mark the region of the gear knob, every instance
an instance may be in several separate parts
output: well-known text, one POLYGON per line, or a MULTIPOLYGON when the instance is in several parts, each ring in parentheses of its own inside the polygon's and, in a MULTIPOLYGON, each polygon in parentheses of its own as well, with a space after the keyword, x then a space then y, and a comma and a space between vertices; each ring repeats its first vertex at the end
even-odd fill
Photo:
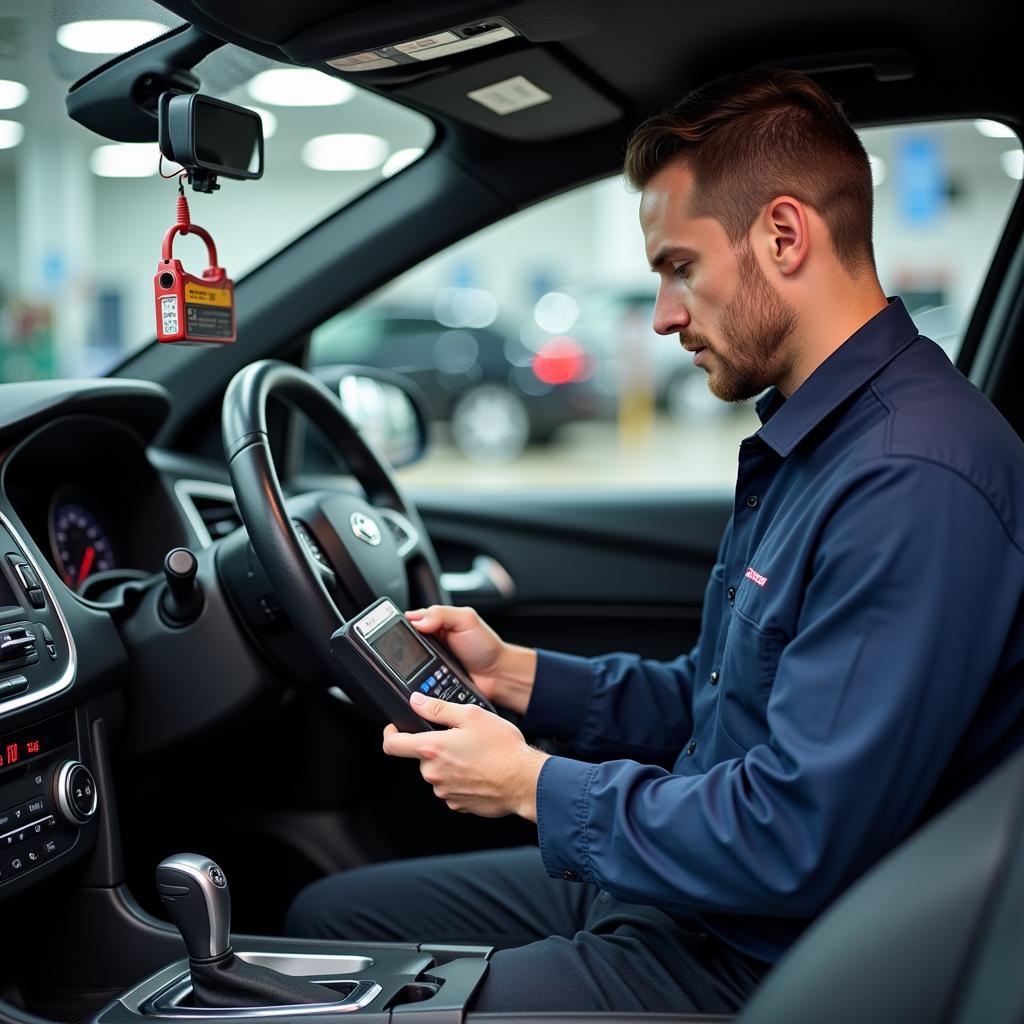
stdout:
POLYGON ((188 853, 180 853, 167 858, 156 867, 156 881, 160 897, 181 934, 192 960, 204 960, 221 956, 229 950, 230 922, 230 896, 226 876, 215 862, 204 856, 188 853))

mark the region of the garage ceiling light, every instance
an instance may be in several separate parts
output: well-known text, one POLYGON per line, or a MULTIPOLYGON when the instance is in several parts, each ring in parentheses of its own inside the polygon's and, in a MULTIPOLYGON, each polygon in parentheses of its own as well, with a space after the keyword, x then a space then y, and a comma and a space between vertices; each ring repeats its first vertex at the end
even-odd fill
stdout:
POLYGON ((423 147, 411 147, 395 151, 384 163, 382 169, 382 177, 389 178, 414 162, 424 153, 423 147))
POLYGON ((1020 180, 1024 179, 1024 150, 1018 149, 1013 150, 1009 150, 1001 154, 1000 159, 1004 171, 1011 179, 1020 180))
POLYGON ((304 163, 315 170, 336 171, 359 171, 370 170, 380 166, 388 155, 388 144, 383 138, 373 135, 353 133, 341 133, 314 137, 303 146, 301 156, 304 163))
POLYGON ((0 120, 0 150, 12 148, 16 146, 22 141, 24 134, 24 127, 21 123, 9 120, 0 120))
POLYGON ((271 112, 263 108, 254 106, 250 106, 247 108, 258 114, 261 120, 263 134, 265 139, 271 138, 275 133, 277 129, 277 117, 271 112))
POLYGON ((147 20, 107 19, 75 21, 59 26, 56 32, 57 42, 67 49, 82 53, 111 54, 121 53, 134 48, 168 31, 168 26, 158 22, 147 20))
POLYGON ((0 79, 0 108, 5 110, 17 108, 25 102, 29 95, 27 87, 22 83, 11 80, 0 79))
POLYGON ((275 69, 262 72, 253 77, 248 84, 248 93, 258 102, 280 106, 321 106, 341 104, 350 101, 355 94, 355 88, 348 83, 332 77, 314 69, 275 69))
POLYGON ((159 157, 159 148, 153 143, 126 143, 104 145, 97 147, 90 156, 89 165, 93 173, 102 177, 146 177, 157 173, 159 157))
POLYGON ((886 175, 886 165, 884 160, 874 154, 869 153, 868 158, 870 166, 873 187, 878 187, 884 182, 886 175))
POLYGON ((552 291, 541 296, 534 307, 534 320, 541 329, 551 334, 563 334, 572 328, 579 316, 580 308, 576 299, 565 293, 552 291))
POLYGON ((976 128, 982 135, 992 138, 1014 138, 1016 133, 1008 126, 1000 122, 992 120, 975 120, 974 124, 976 128))

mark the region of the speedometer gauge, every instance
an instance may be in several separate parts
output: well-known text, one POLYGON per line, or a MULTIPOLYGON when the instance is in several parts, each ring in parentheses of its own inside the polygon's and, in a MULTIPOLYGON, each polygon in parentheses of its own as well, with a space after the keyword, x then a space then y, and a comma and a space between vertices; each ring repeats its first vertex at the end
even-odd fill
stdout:
POLYGON ((81 503, 72 501, 56 501, 52 509, 51 532, 53 552, 58 570, 68 587, 77 592, 92 574, 113 569, 115 565, 112 547, 108 533, 93 513, 81 503))

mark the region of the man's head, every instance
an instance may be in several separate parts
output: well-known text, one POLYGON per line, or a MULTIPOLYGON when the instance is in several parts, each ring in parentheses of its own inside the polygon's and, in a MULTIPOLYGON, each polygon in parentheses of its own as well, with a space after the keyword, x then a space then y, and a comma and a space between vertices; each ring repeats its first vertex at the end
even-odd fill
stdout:
POLYGON ((828 307, 846 294, 878 293, 872 246, 872 180, 866 152, 838 105, 815 83, 798 72, 777 70, 750 72, 717 80, 687 96, 671 110, 644 121, 629 140, 625 163, 626 179, 643 193, 640 214, 651 264, 661 277, 654 327, 661 334, 677 333, 686 349, 707 348, 699 358, 713 392, 725 401, 741 401, 776 383, 786 392, 805 378, 808 364, 815 361, 805 342, 828 307))

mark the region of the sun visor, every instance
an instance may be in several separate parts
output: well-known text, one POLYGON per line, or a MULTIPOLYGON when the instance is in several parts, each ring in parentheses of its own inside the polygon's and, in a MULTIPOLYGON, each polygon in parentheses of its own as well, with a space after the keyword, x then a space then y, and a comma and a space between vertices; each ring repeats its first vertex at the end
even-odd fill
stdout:
POLYGON ((586 131, 615 122, 623 116, 623 109, 581 78, 550 53, 538 46, 511 53, 394 89, 391 94, 493 134, 516 141, 540 141, 586 131))

